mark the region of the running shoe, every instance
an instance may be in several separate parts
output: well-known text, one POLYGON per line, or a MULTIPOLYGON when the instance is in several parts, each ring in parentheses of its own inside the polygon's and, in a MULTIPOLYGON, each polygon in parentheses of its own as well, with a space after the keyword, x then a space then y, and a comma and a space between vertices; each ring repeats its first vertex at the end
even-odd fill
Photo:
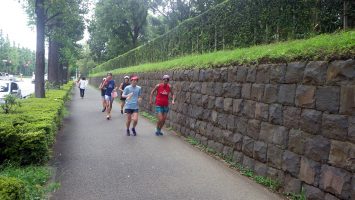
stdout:
POLYGON ((137 134, 135 128, 130 129, 132 130, 133 134, 133 136, 136 136, 137 134))
POLYGON ((159 136, 161 134, 157 131, 155 132, 156 136, 159 136))
POLYGON ((106 107, 105 106, 102 110, 102 112, 105 112, 106 111, 106 107))
POLYGON ((123 110, 121 110, 121 114, 123 114, 123 110))
POLYGON ((126 130, 127 136, 130 136, 130 130, 128 129, 126 130))
POLYGON ((107 115, 106 119, 107 117, 107 120, 110 120, 111 116, 109 115, 107 115))

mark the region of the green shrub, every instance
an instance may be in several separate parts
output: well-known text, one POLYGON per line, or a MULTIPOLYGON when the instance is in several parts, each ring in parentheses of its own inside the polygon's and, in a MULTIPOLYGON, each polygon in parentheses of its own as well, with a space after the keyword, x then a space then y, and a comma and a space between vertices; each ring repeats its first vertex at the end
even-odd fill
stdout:
POLYGON ((11 94, 7 95, 5 95, 4 101, 5 101, 4 103, 0 105, 3 110, 5 113, 6 114, 7 114, 16 110, 16 108, 21 106, 21 104, 18 100, 17 97, 11 94))
POLYGON ((57 90, 53 90, 47 91, 46 98, 30 98, 21 101, 22 107, 18 109, 16 113, 4 114, 0 114, 0 118, 5 120, 0 121, 0 164, 6 161, 14 162, 22 165, 43 163, 49 158, 50 148, 53 143, 56 132, 61 122, 63 114, 64 102, 69 99, 70 92, 73 85, 74 84, 70 83, 57 90))
POLYGON ((3 200, 21 200, 25 199, 26 189, 25 191, 25 186, 24 182, 18 179, 10 177, 4 177, 0 176, 0 199, 3 200))
MULTIPOLYGON (((239 0, 227 0, 211 9, 196 17, 187 20, 183 22, 178 26, 167 33, 145 44, 125 53, 102 64, 93 69, 91 73, 96 73, 124 67, 134 66, 145 63, 160 62, 187 55, 217 51, 249 46, 277 41, 282 41, 293 39, 307 38, 314 35, 322 33, 330 33, 342 28, 342 24, 341 20, 338 16, 342 14, 342 0, 328 0, 323 3, 317 3, 317 1, 295 1, 291 3, 290 1, 261 1, 239 0)), ((351 12, 353 16, 355 12, 351 12)))
POLYGON ((56 188, 52 187, 58 184, 47 183, 48 179, 52 174, 50 168, 46 166, 31 166, 21 167, 9 165, 4 166, 0 166, 0 177, 16 178, 24 183, 25 189, 25 200, 45 199, 44 196, 47 191, 51 191, 56 188))

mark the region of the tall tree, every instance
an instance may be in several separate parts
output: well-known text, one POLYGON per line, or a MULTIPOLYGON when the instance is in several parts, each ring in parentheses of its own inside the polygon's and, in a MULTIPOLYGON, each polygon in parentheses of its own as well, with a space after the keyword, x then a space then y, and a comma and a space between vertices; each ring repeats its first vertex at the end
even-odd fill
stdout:
POLYGON ((89 29, 90 35, 89 45, 96 61, 103 61, 114 57, 136 47, 144 41, 144 28, 146 24, 147 14, 148 16, 149 1, 143 0, 100 0, 96 5, 94 18, 90 23, 89 29))
POLYGON ((61 0, 57 0, 50 6, 47 12, 48 17, 47 24, 47 30, 49 47, 48 66, 48 80, 51 84, 51 86, 57 87, 63 83, 63 79, 67 77, 63 70, 63 63, 67 63, 65 56, 60 52, 62 48, 69 47, 69 49, 73 49, 70 47, 76 47, 76 42, 82 38, 84 29, 84 20, 83 15, 87 12, 86 5, 86 0, 75 0, 69 1, 61 0))
POLYGON ((45 9, 44 0, 36 0, 35 2, 36 24, 37 37, 36 52, 36 56, 35 85, 35 97, 40 98, 45 98, 45 84, 44 80, 45 68, 45 9))

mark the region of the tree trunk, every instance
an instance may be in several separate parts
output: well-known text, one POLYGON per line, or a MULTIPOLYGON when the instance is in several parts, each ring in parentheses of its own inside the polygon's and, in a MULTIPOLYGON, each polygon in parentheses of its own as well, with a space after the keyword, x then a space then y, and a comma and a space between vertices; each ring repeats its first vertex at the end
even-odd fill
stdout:
POLYGON ((135 26, 133 29, 132 40, 133 48, 136 48, 137 46, 137 42, 139 34, 139 27, 135 26))
POLYGON ((44 4, 44 0, 36 0, 35 8, 36 16, 36 29, 37 33, 36 54, 36 60, 35 81, 35 97, 38 98, 45 98, 45 85, 44 81, 45 65, 45 17, 44 4))
POLYGON ((59 44, 54 39, 50 38, 49 39, 49 47, 48 66, 48 80, 52 87, 53 86, 54 88, 58 88, 60 84, 59 71, 59 44))
POLYGON ((61 62, 58 66, 58 70, 59 84, 62 85, 63 85, 65 76, 64 73, 63 65, 61 62))

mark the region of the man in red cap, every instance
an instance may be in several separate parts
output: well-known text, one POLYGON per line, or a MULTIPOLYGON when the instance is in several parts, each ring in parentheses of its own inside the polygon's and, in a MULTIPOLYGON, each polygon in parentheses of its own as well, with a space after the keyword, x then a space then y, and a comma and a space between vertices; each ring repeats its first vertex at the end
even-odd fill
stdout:
POLYGON ((164 81, 161 83, 156 85, 154 89, 151 91, 150 98, 150 104, 152 105, 153 103, 152 98, 155 92, 156 92, 156 100, 155 98, 156 111, 158 120, 155 134, 158 136, 163 134, 161 130, 165 123, 169 109, 168 104, 169 106, 169 94, 173 95, 172 96, 172 103, 174 106, 175 102, 175 96, 172 89, 170 84, 169 83, 169 79, 170 79, 169 75, 164 75, 162 79, 164 81))
POLYGON ((126 98, 125 108, 125 112, 127 115, 127 119, 126 123, 127 131, 126 129, 127 135, 128 136, 130 136, 130 127, 131 121, 133 121, 133 125, 131 130, 134 136, 138 135, 137 134, 135 129, 138 122, 138 117, 139 105, 138 105, 141 100, 141 87, 137 85, 138 80, 138 76, 135 76, 131 77, 131 85, 126 86, 121 97, 126 98))

